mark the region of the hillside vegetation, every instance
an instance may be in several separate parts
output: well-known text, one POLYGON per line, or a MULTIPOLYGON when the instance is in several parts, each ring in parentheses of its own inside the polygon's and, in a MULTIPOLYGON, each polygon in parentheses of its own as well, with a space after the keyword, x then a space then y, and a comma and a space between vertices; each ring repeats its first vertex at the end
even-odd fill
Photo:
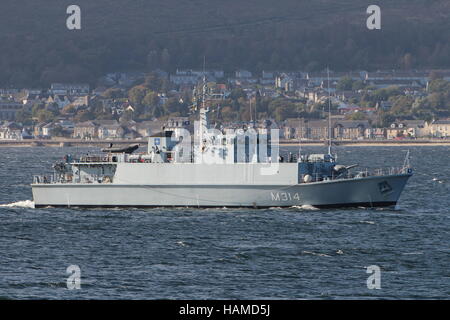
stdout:
POLYGON ((52 82, 66 81, 95 83, 97 78, 107 72, 118 71, 147 71, 159 68, 172 71, 178 68, 200 68, 205 55, 208 67, 230 71, 241 67, 254 71, 269 70, 320 70, 327 66, 334 70, 396 68, 450 68, 450 2, 446 0, 380 0, 375 2, 382 8, 382 31, 369 31, 366 27, 366 7, 374 1, 362 0, 226 0, 123 0, 119 1, 105 0, 3 0, 0 15, 0 86, 45 86, 52 82), (71 4, 78 4, 82 10, 82 31, 69 31, 66 27, 66 7, 71 4))

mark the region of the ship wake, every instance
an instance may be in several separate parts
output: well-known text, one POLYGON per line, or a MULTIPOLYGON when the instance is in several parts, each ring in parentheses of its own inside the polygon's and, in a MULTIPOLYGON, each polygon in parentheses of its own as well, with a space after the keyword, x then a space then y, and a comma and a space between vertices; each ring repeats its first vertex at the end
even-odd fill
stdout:
POLYGON ((33 201, 29 200, 24 200, 26 201, 20 201, 12 203, 6 204, 0 204, 0 209, 1 207, 8 208, 35 208, 35 204, 33 201))
POLYGON ((320 209, 311 205, 302 205, 300 206, 292 206, 292 208, 296 209, 307 210, 311 210, 316 211, 314 210, 318 210, 320 209))

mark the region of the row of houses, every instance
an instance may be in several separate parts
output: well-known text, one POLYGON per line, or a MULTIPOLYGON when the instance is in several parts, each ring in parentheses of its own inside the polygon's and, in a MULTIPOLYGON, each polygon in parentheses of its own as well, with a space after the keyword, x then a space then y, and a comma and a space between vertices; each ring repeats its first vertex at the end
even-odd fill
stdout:
MULTIPOLYGON (((63 119, 58 120, 48 123, 43 123, 36 125, 32 128, 25 128, 21 124, 13 122, 6 122, 0 123, 0 140, 20 140, 30 138, 50 138, 54 136, 63 136, 69 138, 85 139, 89 140, 94 139, 132 139, 148 137, 163 130, 177 131, 182 128, 192 132, 193 126, 188 117, 174 117, 167 120, 158 120, 137 122, 131 121, 120 123, 115 120, 97 120, 78 123, 63 119)), ((387 140, 409 138, 417 139, 424 138, 450 138, 450 119, 427 122, 420 120, 414 120, 396 121, 387 128, 372 127, 368 120, 351 120, 331 119, 331 137, 336 140, 359 140, 370 139, 387 140)), ((325 119, 296 119, 287 119, 281 126, 277 126, 275 122, 270 122, 273 128, 281 128, 280 138, 296 140, 325 140, 329 138, 329 122, 325 119)), ((267 121, 258 125, 262 128, 268 128, 267 121)), ((242 127, 242 124, 233 124, 238 127, 242 127)), ((233 127, 232 124, 226 127, 233 127)))
POLYGON ((0 120, 14 121, 16 118, 16 114, 23 106, 24 105, 11 99, 0 99, 0 120))
POLYGON ((0 125, 0 140, 21 140, 30 137, 30 134, 23 128, 21 124, 14 122, 5 122, 1 124, 0 125))
MULTIPOLYGON (((274 72, 263 71, 257 75, 247 70, 236 70, 233 75, 227 77, 227 82, 231 84, 252 84, 273 85, 278 88, 287 89, 304 85, 319 86, 328 81, 332 82, 336 82, 343 78, 349 78, 356 81, 363 81, 378 87, 384 87, 388 85, 395 85, 404 86, 411 85, 420 87, 425 86, 429 81, 432 74, 437 74, 445 80, 450 80, 450 70, 433 70, 413 70, 409 71, 399 70, 381 70, 372 72, 364 71, 340 72, 328 71, 314 72, 290 72, 272 71, 274 72)), ((210 81, 214 81, 225 78, 225 73, 221 70, 207 70, 203 71, 189 70, 178 70, 169 76, 169 80, 176 85, 190 84, 194 85, 205 76, 210 81)))
MULTIPOLYGON (((38 95, 48 91, 49 94, 62 95, 81 96, 90 94, 90 88, 89 84, 82 84, 60 83, 52 83, 48 90, 39 89, 35 88, 25 89, 26 93, 38 95)), ((0 96, 9 96, 14 95, 20 93, 21 90, 14 88, 0 88, 0 96)))
POLYGON ((185 117, 172 117, 165 121, 161 120, 145 121, 140 122, 130 121, 120 123, 115 120, 95 120, 76 123, 66 120, 60 120, 49 123, 43 123, 39 124, 34 127, 34 137, 51 138, 57 131, 60 135, 63 130, 63 136, 80 139, 132 139, 148 137, 163 130, 176 130, 180 128, 186 128, 191 130, 191 124, 189 118, 185 117))
MULTIPOLYGON (((175 130, 182 128, 192 131, 193 126, 188 117, 173 117, 165 121, 159 120, 138 122, 130 121, 126 123, 120 123, 115 120, 103 120, 89 121, 70 125, 70 123, 56 122, 35 127, 35 136, 51 136, 54 128, 60 127, 69 132, 70 137, 81 139, 132 139, 140 137, 148 137, 162 130, 175 130)), ((430 122, 419 120, 407 120, 394 122, 387 128, 372 127, 368 120, 349 120, 331 119, 331 133, 333 139, 342 140, 384 139, 421 138, 450 138, 450 120, 438 120, 430 122)), ((302 119, 288 119, 281 126, 281 138, 307 140, 323 140, 329 138, 329 124, 327 120, 302 119)))
MULTIPOLYGON (((158 69, 153 71, 163 78, 168 79, 171 83, 178 86, 191 85, 195 85, 205 77, 210 81, 215 82, 219 80, 226 82, 233 85, 257 84, 271 86, 284 89, 287 83, 293 84, 293 81, 300 81, 296 84, 303 83, 309 83, 313 86, 318 86, 329 78, 333 82, 337 81, 344 77, 350 78, 354 80, 366 81, 378 85, 383 86, 384 84, 378 81, 396 82, 403 81, 403 84, 414 82, 424 87, 429 80, 432 73, 436 72, 445 79, 450 80, 450 70, 413 70, 409 71, 397 70, 383 70, 371 72, 366 71, 336 72, 331 71, 329 74, 325 71, 319 72, 305 72, 263 71, 257 74, 248 70, 240 69, 235 71, 231 74, 227 74, 222 70, 207 70, 177 69, 174 73, 168 74, 167 72, 158 69)), ((145 73, 140 72, 116 73, 110 73, 99 79, 102 84, 108 86, 114 86, 125 88, 132 86, 137 80, 145 78, 145 73)), ((55 83, 55 89, 59 90, 59 85, 55 83)))
POLYGON ((450 120, 438 120, 429 122, 421 120, 412 120, 398 121, 393 123, 387 128, 382 128, 372 127, 367 120, 340 120, 332 119, 330 127, 328 120, 291 119, 287 119, 283 131, 285 139, 308 140, 324 140, 329 138, 331 127, 331 138, 339 140, 388 139, 419 138, 450 138, 450 120))
MULTIPOLYGON (((365 85, 377 89, 382 89, 394 86, 411 91, 419 91, 424 90, 427 88, 430 81, 430 76, 426 76, 417 80, 413 75, 409 78, 404 78, 390 77, 378 79, 379 78, 359 77, 352 76, 352 73, 335 75, 328 80, 326 77, 319 75, 312 77, 307 76, 305 77, 299 77, 295 75, 283 73, 275 78, 275 88, 282 89, 287 92, 293 92, 298 90, 302 91, 314 89, 320 89, 332 92, 333 93, 338 91, 338 83, 342 78, 347 77, 351 79, 360 81, 365 85)), ((450 79, 450 75, 446 78, 450 79)))
POLYGON ((36 89, 26 89, 22 90, 14 89, 0 89, 0 121, 12 121, 16 120, 17 113, 22 109, 26 108, 29 112, 35 104, 42 104, 54 107, 58 109, 62 109, 68 105, 72 105, 76 107, 85 106, 89 106, 90 93, 89 85, 85 84, 60 84, 54 83, 48 90, 36 89))
MULTIPOLYGON (((261 96, 275 98, 282 94, 295 93, 297 97, 306 99, 311 103, 316 103, 326 98, 331 93, 341 103, 340 114, 346 114, 356 111, 356 107, 348 104, 349 99, 355 101, 361 98, 361 92, 354 91, 340 92, 337 88, 337 83, 344 77, 365 82, 367 84, 377 88, 383 88, 394 85, 403 88, 407 92, 417 95, 424 94, 427 85, 434 73, 445 79, 450 80, 450 70, 442 70, 398 71, 394 70, 370 72, 365 71, 343 72, 271 72, 263 71, 257 75, 247 70, 238 70, 232 75, 227 78, 223 70, 178 70, 172 75, 159 70, 158 74, 167 79, 174 85, 179 86, 177 90, 173 89, 170 94, 174 95, 197 84, 205 75, 208 81, 217 83, 212 94, 217 100, 227 98, 234 86, 238 86, 260 92, 261 96)), ((97 95, 97 89, 91 91, 88 84, 75 84, 53 83, 48 90, 36 89, 23 90, 23 95, 16 89, 0 89, 0 120, 14 121, 18 111, 24 106, 32 106, 38 103, 55 106, 60 110, 69 105, 76 107, 88 106, 97 95)), ((105 84, 120 88, 126 83, 132 85, 139 79, 143 79, 146 75, 142 73, 112 73, 105 76, 105 84)), ((102 104, 106 103, 113 114, 119 114, 129 106, 115 106, 106 99, 102 99, 102 104)), ((159 92, 160 103, 164 103, 168 97, 159 92)))

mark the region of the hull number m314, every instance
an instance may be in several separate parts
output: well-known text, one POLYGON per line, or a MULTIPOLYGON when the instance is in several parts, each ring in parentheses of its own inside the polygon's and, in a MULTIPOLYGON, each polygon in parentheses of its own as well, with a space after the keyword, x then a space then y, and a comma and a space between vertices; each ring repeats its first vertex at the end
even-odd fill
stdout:
POLYGON ((300 200, 300 197, 298 193, 282 192, 277 192, 275 193, 271 192, 271 197, 272 201, 281 201, 279 202, 285 201, 300 200))

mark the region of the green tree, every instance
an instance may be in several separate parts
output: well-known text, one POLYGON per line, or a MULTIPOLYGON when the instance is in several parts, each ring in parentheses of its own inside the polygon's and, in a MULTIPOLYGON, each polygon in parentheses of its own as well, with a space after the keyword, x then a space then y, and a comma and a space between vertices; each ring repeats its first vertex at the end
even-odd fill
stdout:
POLYGON ((147 91, 147 93, 143 99, 142 102, 143 105, 149 108, 152 107, 156 106, 159 102, 159 98, 157 93, 152 91, 147 91))
POLYGON ((351 90, 355 91, 365 89, 366 87, 365 83, 363 81, 359 80, 353 82, 351 90))
POLYGON ((134 108, 137 115, 138 115, 145 112, 146 111, 144 107, 145 103, 144 102, 144 98, 145 98, 147 94, 151 92, 151 90, 142 85, 138 85, 130 89, 128 93, 128 97, 129 101, 134 108))
POLYGON ((104 97, 108 99, 116 99, 125 97, 124 91, 118 88, 108 88, 103 94, 104 97))
POLYGON ((393 123, 395 120, 395 116, 394 116, 387 112, 380 112, 379 117, 379 123, 378 123, 380 127, 389 127, 391 123, 393 123))
POLYGON ((411 96, 407 96, 399 95, 400 96, 395 96, 390 98, 389 100, 392 104, 392 106, 389 112, 399 118, 405 118, 411 115, 412 107, 413 104, 415 100, 411 96))
POLYGON ((435 79, 437 80, 433 80, 429 83, 428 90, 429 93, 445 93, 450 92, 450 82, 442 79, 435 79))
POLYGON ((50 111, 46 109, 42 109, 37 112, 37 117, 39 122, 47 122, 52 121, 55 119, 55 115, 50 111))
POLYGON ((135 105, 139 105, 142 104, 142 101, 146 94, 148 89, 141 85, 139 85, 130 89, 128 93, 128 98, 131 103, 135 105))
POLYGON ((43 110, 45 107, 46 106, 42 103, 35 103, 32 108, 32 116, 33 118, 37 118, 38 116, 39 111, 43 110))
POLYGON ((247 96, 244 90, 240 88, 236 88, 231 91, 229 98, 236 101, 240 98, 242 98, 246 99, 247 96))
POLYGON ((184 112, 183 111, 183 106, 179 101, 177 98, 169 98, 164 105, 164 109, 165 109, 167 114, 171 114, 184 112))
POLYGON ((160 92, 163 86, 163 81, 156 73, 152 72, 153 73, 148 74, 145 79, 144 86, 145 86, 153 91, 160 92))
POLYGON ((32 115, 28 108, 21 108, 16 114, 16 121, 21 123, 24 125, 28 125, 32 124, 32 115))
POLYGON ((93 120, 95 119, 95 115, 90 111, 85 109, 86 110, 79 110, 75 116, 74 119, 75 122, 84 122, 89 120, 93 120))
POLYGON ((59 137, 70 137, 70 133, 61 126, 60 125, 56 125, 52 130, 52 136, 59 137))
POLYGON ((338 82, 336 88, 341 91, 347 91, 352 90, 353 86, 353 84, 356 82, 349 77, 342 77, 338 82))

